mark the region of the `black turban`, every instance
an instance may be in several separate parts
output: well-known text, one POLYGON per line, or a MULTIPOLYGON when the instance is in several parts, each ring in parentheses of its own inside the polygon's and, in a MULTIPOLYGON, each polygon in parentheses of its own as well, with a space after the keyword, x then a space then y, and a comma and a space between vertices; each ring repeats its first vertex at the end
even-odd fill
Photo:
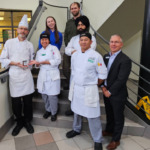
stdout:
POLYGON ((78 23, 81 21, 86 27, 87 29, 90 25, 89 19, 85 16, 81 16, 79 17, 75 20, 75 25, 78 26, 78 23))

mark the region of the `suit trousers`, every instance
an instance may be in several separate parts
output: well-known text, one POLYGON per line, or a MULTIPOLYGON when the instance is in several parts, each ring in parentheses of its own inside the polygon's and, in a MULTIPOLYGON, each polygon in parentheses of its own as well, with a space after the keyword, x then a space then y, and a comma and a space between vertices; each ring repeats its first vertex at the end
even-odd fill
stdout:
MULTIPOLYGON (((94 142, 101 143, 102 141, 102 128, 101 124, 100 117, 96 117, 98 118, 87 118, 88 120, 89 128, 94 142)), ((80 133, 81 132, 82 124, 82 116, 78 115, 79 114, 74 113, 73 129, 73 130, 80 133)))
POLYGON ((112 96, 109 98, 104 97, 105 108, 106 112, 106 121, 107 119, 106 127, 105 131, 112 133, 113 133, 112 140, 113 141, 118 141, 120 140, 124 125, 124 112, 125 104, 127 99, 125 98, 119 99, 113 96, 112 96))
POLYGON ((33 94, 29 94, 31 95, 27 95, 20 97, 12 97, 12 109, 14 114, 16 118, 17 123, 21 123, 21 125, 24 121, 29 122, 32 120, 33 116, 32 101, 33 94), (23 116, 22 114, 23 112, 23 116))

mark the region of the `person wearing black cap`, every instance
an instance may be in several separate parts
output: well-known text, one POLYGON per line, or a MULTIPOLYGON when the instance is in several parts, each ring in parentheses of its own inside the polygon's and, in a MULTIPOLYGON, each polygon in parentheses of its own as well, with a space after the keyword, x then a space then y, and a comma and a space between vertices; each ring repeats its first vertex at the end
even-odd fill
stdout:
POLYGON ((38 67, 40 67, 40 70, 38 76, 37 82, 37 86, 38 92, 42 94, 42 99, 43 99, 45 103, 45 107, 46 111, 44 115, 43 116, 46 120, 51 114, 51 121, 55 121, 57 118, 58 101, 58 97, 57 96, 60 92, 60 73, 58 67, 61 62, 61 56, 59 51, 57 47, 50 44, 49 36, 50 35, 46 33, 42 33, 40 36, 42 48, 37 52, 36 58, 37 59, 30 62, 29 65, 33 65, 34 64, 38 67))
POLYGON ((99 96, 98 85, 102 84, 103 80, 107 78, 107 69, 104 63, 103 59, 101 55, 91 48, 92 41, 92 37, 90 33, 84 33, 80 35, 80 39, 79 42, 81 47, 81 51, 74 52, 71 58, 72 78, 70 86, 69 95, 69 99, 71 102, 71 108, 74 113, 73 130, 67 132, 66 136, 67 138, 71 138, 81 133, 82 123, 82 117, 86 117, 88 121, 90 131, 93 139, 95 143, 94 146, 94 150, 102 150, 102 130, 100 118, 100 109, 99 96))
MULTIPOLYGON (((70 56, 76 51, 81 51, 81 48, 79 44, 80 34, 90 31, 89 30, 90 23, 89 20, 86 16, 81 16, 79 17, 75 20, 75 24, 77 28, 78 35, 77 35, 73 37, 72 37, 70 41, 65 49, 65 51, 66 55, 70 56)), ((95 50, 96 48, 96 40, 94 36, 92 36, 92 41, 91 48, 95 50)), ((74 114, 72 112, 71 114, 71 110, 67 110, 69 111, 66 111, 66 115, 74 114)))
MULTIPOLYGON (((76 51, 81 51, 81 48, 79 44, 80 34, 87 32, 88 32, 88 29, 90 25, 89 19, 85 16, 82 16, 78 17, 75 21, 75 22, 77 29, 78 35, 77 35, 73 37, 72 37, 70 41, 65 49, 65 53, 69 56, 70 56, 76 51)), ((91 48, 95 50, 96 48, 96 40, 94 36, 92 36, 92 41, 91 48)))

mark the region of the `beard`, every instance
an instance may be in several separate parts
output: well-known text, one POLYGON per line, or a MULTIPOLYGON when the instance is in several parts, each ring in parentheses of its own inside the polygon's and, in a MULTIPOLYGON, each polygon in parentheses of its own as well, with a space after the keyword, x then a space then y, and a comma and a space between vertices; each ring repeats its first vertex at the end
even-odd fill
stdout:
POLYGON ((88 30, 84 29, 81 29, 77 30, 78 35, 79 34, 82 34, 86 32, 88 30))
POLYGON ((19 37, 22 38, 26 38, 26 35, 22 34, 18 34, 19 37))
POLYGON ((75 17, 79 15, 79 12, 76 13, 72 15, 75 17))

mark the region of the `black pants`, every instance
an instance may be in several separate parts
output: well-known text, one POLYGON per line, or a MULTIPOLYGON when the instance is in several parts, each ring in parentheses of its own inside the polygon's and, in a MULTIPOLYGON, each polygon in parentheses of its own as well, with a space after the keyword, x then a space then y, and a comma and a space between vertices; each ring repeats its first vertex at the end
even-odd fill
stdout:
POLYGON ((107 119, 106 127, 105 131, 112 133, 113 133, 112 140, 113 141, 118 141, 120 140, 124 125, 124 111, 126 100, 126 98, 120 99, 120 100, 115 98, 115 97, 110 96, 112 97, 108 98, 104 97, 105 108, 106 112, 106 121, 107 119))
POLYGON ((24 121, 29 122, 32 120, 33 116, 32 101, 33 94, 29 94, 31 95, 28 95, 20 97, 12 97, 12 109, 14 114, 16 118, 17 123, 23 123, 24 121), (23 116, 22 114, 23 112, 23 116))
POLYGON ((63 66, 62 70, 63 68, 63 73, 66 78, 67 85, 69 86, 70 80, 70 70, 71 60, 71 56, 69 56, 64 53, 63 58, 63 64, 62 68, 63 66))

